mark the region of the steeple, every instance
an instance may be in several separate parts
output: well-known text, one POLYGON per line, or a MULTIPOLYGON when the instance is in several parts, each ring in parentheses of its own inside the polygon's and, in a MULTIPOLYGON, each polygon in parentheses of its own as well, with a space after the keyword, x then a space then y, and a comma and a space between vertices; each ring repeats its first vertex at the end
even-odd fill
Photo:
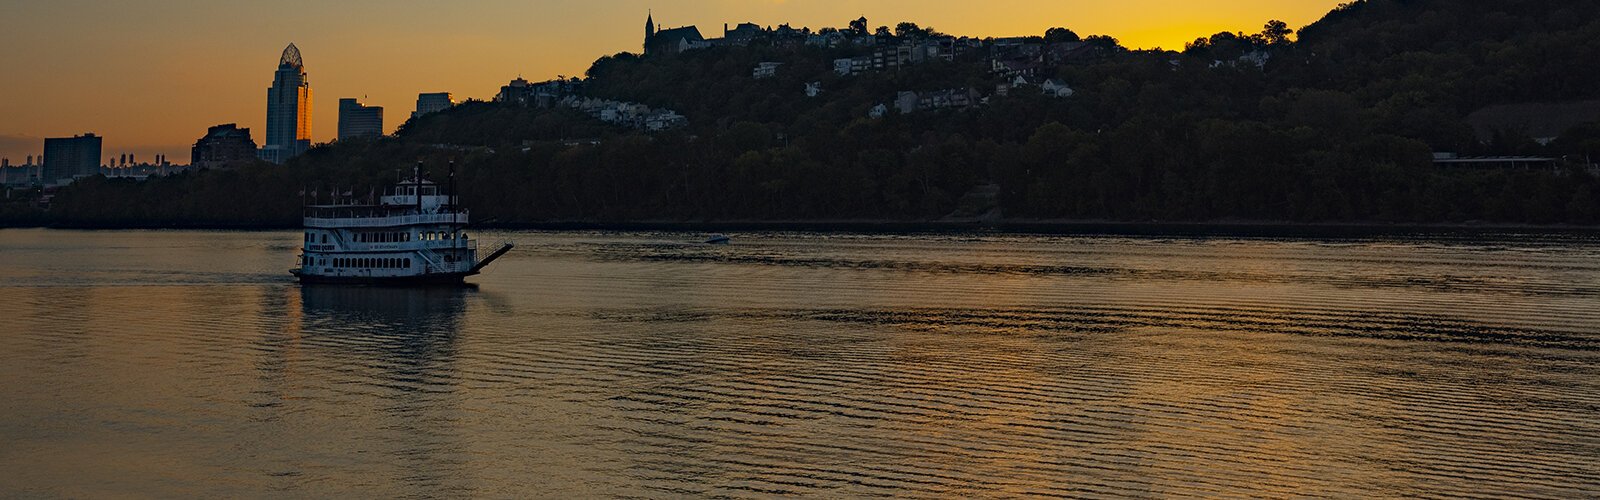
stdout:
POLYGON ((655 24, 653 20, 653 11, 648 11, 645 29, 646 34, 644 40, 644 52, 648 54, 651 41, 656 33, 655 24))

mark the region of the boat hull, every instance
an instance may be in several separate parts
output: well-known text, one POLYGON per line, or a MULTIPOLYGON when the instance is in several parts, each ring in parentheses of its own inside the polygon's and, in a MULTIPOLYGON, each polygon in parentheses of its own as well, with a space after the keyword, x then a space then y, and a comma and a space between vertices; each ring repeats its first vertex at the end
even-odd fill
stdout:
POLYGON ((328 284, 351 285, 390 286, 459 286, 465 284, 465 278, 478 274, 478 272, 440 273, 410 276, 366 277, 340 276, 327 276, 304 274, 297 270, 290 270, 291 274, 295 275, 302 284, 328 284))

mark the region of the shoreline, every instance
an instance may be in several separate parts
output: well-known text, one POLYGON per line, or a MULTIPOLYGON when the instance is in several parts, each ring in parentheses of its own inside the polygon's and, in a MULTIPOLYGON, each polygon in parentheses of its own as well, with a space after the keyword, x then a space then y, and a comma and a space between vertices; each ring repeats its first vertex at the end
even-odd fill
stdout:
MULTIPOLYGON (((699 221, 625 221, 621 222, 561 221, 486 224, 471 226, 470 230, 604 231, 741 232, 789 231, 831 233, 875 233, 898 234, 931 233, 995 233, 1068 235, 1081 234, 1181 236, 1349 236, 1433 233, 1533 232, 1561 234, 1600 234, 1600 225, 1484 223, 1289 222, 1281 221, 1231 220, 1194 222, 1036 219, 973 221, 913 221, 878 219, 844 219, 838 220, 765 221, 759 220, 699 221)), ((63 225, 35 224, 0 225, 0 229, 49 229, 98 231, 149 230, 287 231, 302 229, 297 225, 267 224, 140 224, 63 225)))

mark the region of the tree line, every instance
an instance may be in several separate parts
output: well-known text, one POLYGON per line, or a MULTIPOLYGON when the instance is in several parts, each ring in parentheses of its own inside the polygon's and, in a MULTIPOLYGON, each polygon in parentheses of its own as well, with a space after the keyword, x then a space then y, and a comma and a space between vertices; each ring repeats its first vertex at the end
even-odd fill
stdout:
MULTIPOLYGON (((1582 166, 1600 155, 1600 125, 1580 126, 1545 146, 1514 135, 1481 142, 1464 117, 1491 104, 1600 98, 1600 68, 1582 63, 1600 55, 1600 8, 1596 2, 1365 0, 1346 4, 1300 31, 1274 21, 1257 33, 1220 33, 1195 40, 1179 51, 1123 49, 1102 35, 1082 38, 1067 28, 1053 28, 1038 39, 1046 44, 1094 39, 1114 49, 1105 57, 1042 68, 1037 76, 1067 82, 1075 94, 1061 99, 1025 88, 998 95, 984 52, 864 75, 838 76, 830 63, 862 49, 762 45, 714 48, 661 57, 619 54, 598 59, 586 74, 585 93, 671 109, 690 117, 690 127, 658 134, 616 128, 574 111, 476 102, 408 122, 394 138, 323 145, 284 166, 256 165, 136 182, 101 178, 80 182, 57 192, 48 217, 57 224, 295 225, 306 192, 366 195, 421 160, 438 180, 455 160, 460 188, 478 218, 502 222, 882 219, 931 221, 953 213, 964 195, 982 186, 999 186, 998 206, 1007 218, 1145 221, 1283 220, 1290 221, 1600 223, 1597 179, 1582 166), (947 89, 976 88, 989 98, 981 107, 869 118, 868 111, 902 92, 947 89), (1566 159, 1557 170, 1453 169, 1433 165, 1435 150, 1471 154, 1537 154, 1566 159), (785 62, 776 77, 756 80, 749 70, 763 60, 785 62), (824 94, 810 99, 801 92, 809 82, 821 82, 824 94)), ((915 39, 939 34, 906 22, 885 35, 915 39)))

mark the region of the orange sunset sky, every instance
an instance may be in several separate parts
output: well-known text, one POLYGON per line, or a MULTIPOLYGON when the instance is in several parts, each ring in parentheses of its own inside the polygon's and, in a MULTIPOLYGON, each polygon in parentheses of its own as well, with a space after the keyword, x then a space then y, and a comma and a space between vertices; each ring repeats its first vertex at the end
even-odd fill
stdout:
POLYGON ((864 14, 875 27, 909 20, 953 35, 986 36, 1039 35, 1051 26, 1065 26, 1083 35, 1110 34, 1130 47, 1181 49, 1184 42, 1220 31, 1256 32, 1269 19, 1282 19, 1297 28, 1314 21, 1338 4, 1339 0, 1127 0, 1119 2, 1080 0, 518 0, 465 0, 454 2, 407 0, 274 1, 212 0, 0 0, 0 31, 6 39, 0 61, 0 154, 17 163, 42 150, 42 138, 92 132, 105 137, 104 157, 130 152, 144 160, 163 153, 176 163, 187 163, 189 147, 211 125, 234 122, 251 129, 256 142, 263 142, 266 92, 282 48, 292 41, 302 49, 314 95, 313 132, 318 142, 331 140, 336 131, 338 98, 352 96, 385 108, 385 128, 391 132, 413 111, 417 92, 452 91, 458 99, 489 99, 505 82, 519 75, 534 80, 581 74, 598 56, 640 49, 647 9, 662 26, 698 25, 707 36, 719 36, 723 23, 753 22, 766 26, 840 27, 864 14))

